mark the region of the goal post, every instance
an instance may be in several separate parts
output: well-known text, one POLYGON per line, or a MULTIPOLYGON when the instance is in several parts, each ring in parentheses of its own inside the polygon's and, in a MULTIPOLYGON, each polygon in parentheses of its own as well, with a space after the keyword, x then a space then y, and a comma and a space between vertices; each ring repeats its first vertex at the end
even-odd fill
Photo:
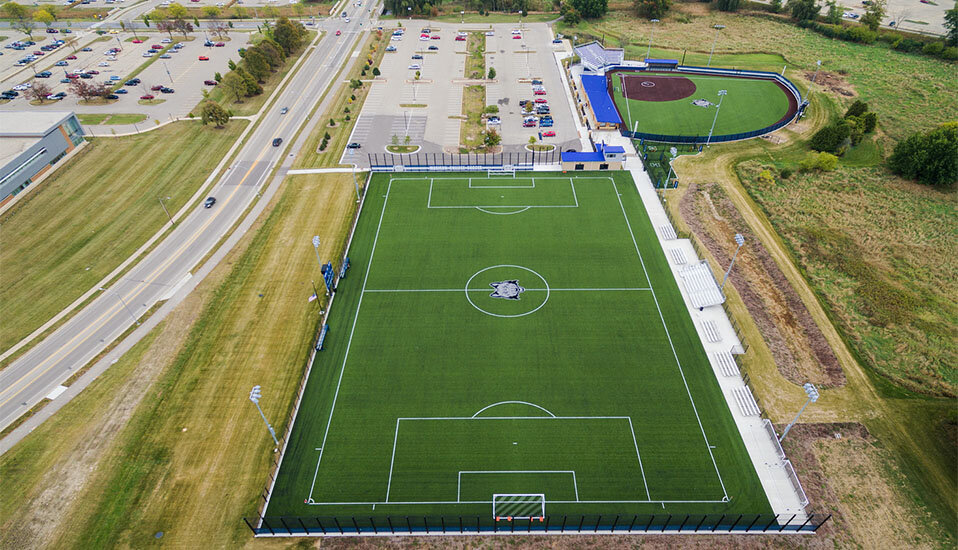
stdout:
POLYGON ((525 520, 544 520, 545 514, 545 494, 521 494, 511 493, 509 494, 493 494, 493 517, 498 521, 525 520))

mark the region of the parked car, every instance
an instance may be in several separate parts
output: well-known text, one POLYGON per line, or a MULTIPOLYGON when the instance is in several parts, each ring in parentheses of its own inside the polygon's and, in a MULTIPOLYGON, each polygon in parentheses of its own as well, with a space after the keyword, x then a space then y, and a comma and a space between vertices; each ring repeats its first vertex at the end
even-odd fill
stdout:
POLYGON ((352 142, 347 145, 348 150, 349 149, 357 149, 361 148, 361 144, 357 142, 352 142))
POLYGON ((161 41, 161 43, 165 44, 172 43, 172 39, 168 38, 163 38, 161 41))
POLYGON ((547 103, 547 99, 539 97, 537 98, 535 98, 534 102, 537 104, 545 104, 547 103))
POLYGON ((492 125, 497 125, 501 123, 500 118, 496 116, 492 116, 487 119, 487 124, 492 125))
POLYGON ((120 88, 116 90, 113 92, 116 94, 126 94, 129 92, 124 88, 120 88))
POLYGON ((457 35, 455 38, 455 41, 465 41, 466 39, 466 37, 461 35, 457 35))
POLYGON ((56 101, 64 99, 67 95, 65 92, 58 92, 58 93, 46 95, 46 99, 51 100, 56 100, 56 101))
POLYGON ((82 47, 80 51, 87 52, 93 51, 91 47, 84 47, 83 49, 82 47))
POLYGON ((77 56, 75 55, 70 55, 65 58, 67 60, 76 60, 77 58, 77 56))
POLYGON ((151 49, 158 50, 162 49, 164 47, 162 46, 157 44, 153 44, 152 46, 151 44, 151 49))
POLYGON ((538 124, 534 121, 528 120, 523 122, 522 126, 525 127, 536 127, 537 125, 538 124))
POLYGON ((46 31, 46 33, 51 34, 57 34, 59 31, 56 29, 51 28, 47 28, 46 31))
POLYGON ((272 141, 272 145, 273 147, 277 147, 280 146, 283 140, 282 138, 277 137, 272 141))
POLYGON ((84 79, 92 79, 94 75, 89 73, 90 72, 79 73, 79 78, 84 79))
POLYGON ((140 84, 141 80, 138 78, 128 79, 124 84, 126 86, 135 86, 140 84))
POLYGON ((388 52, 392 52, 396 51, 397 48, 395 46, 391 45, 389 46, 387 46, 385 51, 388 52))
POLYGON ((141 39, 136 38, 132 40, 132 43, 138 44, 143 43, 143 40, 141 39))
POLYGON ((411 59, 416 60, 422 60, 423 58, 423 56, 419 54, 416 54, 412 55, 411 59))
POLYGON ((436 34, 430 36, 431 41, 432 40, 439 40, 441 37, 438 35, 434 35, 436 34))
POLYGON ((558 38, 557 38, 552 41, 553 44, 561 44, 562 42, 562 40, 558 38))
POLYGON ((170 59, 172 56, 168 53, 164 53, 158 57, 161 59, 170 59))
POLYGON ((165 86, 158 84, 150 87, 150 90, 153 91, 158 91, 160 90, 165 86))
POLYGON ((204 202, 204 208, 208 209, 212 207, 216 202, 216 198, 211 196, 207 198, 204 202))
POLYGON ((216 86, 217 84, 218 83, 214 80, 205 80, 204 83, 204 85, 211 86, 216 86))
POLYGON ((63 60, 59 61, 57 61, 54 66, 68 66, 68 62, 63 60))
POLYGON ((223 42, 216 42, 214 45, 214 47, 225 47, 226 44, 223 42))
POLYGON ((155 99, 155 96, 151 94, 145 94, 139 97, 140 100, 151 100, 155 99))
POLYGON ((515 34, 511 37, 514 39, 522 39, 522 36, 520 35, 515 34))
POLYGON ((100 67, 109 67, 109 63, 106 61, 102 61, 98 63, 99 68, 100 67))
POLYGON ((71 79, 67 78, 63 78, 58 82, 63 83, 70 83, 71 81, 71 79))
POLYGON ((533 79, 531 83, 534 86, 543 84, 542 80, 538 79, 533 79))
POLYGON ((335 36, 341 36, 341 30, 337 30, 335 34, 335 36))
POLYGON ((439 49, 440 48, 436 45, 430 45, 428 48, 429 51, 438 51, 439 49))
POLYGON ((202 55, 198 57, 198 60, 203 61, 209 61, 209 57, 207 56, 202 56, 202 55))
POLYGON ((555 131, 549 130, 541 133, 542 137, 555 137, 556 135, 555 131))
POLYGON ((104 95, 105 99, 110 100, 118 100, 119 98, 119 96, 111 93, 105 96, 104 95))
POLYGON ((421 65, 417 64, 413 63, 415 64, 410 64, 408 67, 409 70, 419 70, 422 68, 421 65))
POLYGON ((36 73, 35 77, 40 78, 48 78, 52 76, 52 73, 49 71, 43 71, 36 73))
POLYGON ((155 52, 149 51, 142 53, 142 57, 150 58, 151 57, 155 54, 153 53, 155 52))
POLYGON ((162 93, 167 94, 171 94, 175 92, 175 90, 171 88, 167 87, 161 87, 159 91, 162 93))

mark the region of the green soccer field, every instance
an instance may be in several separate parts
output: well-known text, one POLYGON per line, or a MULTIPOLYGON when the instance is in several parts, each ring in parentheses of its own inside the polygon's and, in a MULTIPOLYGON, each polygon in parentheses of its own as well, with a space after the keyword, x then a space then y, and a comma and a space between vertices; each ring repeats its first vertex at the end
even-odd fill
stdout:
MULTIPOLYGON (((613 79, 613 100, 622 118, 630 131, 637 127, 638 132, 667 135, 696 136, 707 136, 714 120, 715 124, 713 136, 726 135, 760 130, 777 122, 787 114, 789 109, 789 96, 774 81, 703 75, 680 74, 695 83, 696 90, 692 96, 674 101, 644 101, 624 98, 617 75, 613 79), (716 106, 720 100, 718 90, 728 90, 716 119, 716 106), (704 99, 714 104, 709 107, 701 107, 691 104, 694 99, 704 99)), ((624 73, 627 78, 639 78, 635 73, 624 73)))
POLYGON ((376 174, 372 179, 349 253, 351 268, 337 289, 324 350, 317 355, 265 515, 272 517, 462 516, 588 514, 682 514, 767 513, 771 511, 629 172, 547 173, 489 177, 484 174, 376 174))

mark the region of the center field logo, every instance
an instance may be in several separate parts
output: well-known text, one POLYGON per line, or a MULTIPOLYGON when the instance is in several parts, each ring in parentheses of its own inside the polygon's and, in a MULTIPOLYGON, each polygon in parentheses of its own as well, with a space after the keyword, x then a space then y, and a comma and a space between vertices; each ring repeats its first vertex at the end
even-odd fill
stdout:
POLYGON ((490 294, 490 297, 497 298, 502 298, 512 300, 520 300, 520 294, 526 290, 518 284, 518 280, 508 280, 505 281, 490 283, 490 286, 496 290, 490 294))

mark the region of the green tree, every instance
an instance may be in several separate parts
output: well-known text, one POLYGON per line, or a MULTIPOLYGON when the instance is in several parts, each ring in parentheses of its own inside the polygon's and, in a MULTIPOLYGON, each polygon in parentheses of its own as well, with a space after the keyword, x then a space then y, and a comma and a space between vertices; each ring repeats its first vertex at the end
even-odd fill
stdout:
POLYGON ((246 85, 245 95, 251 97, 263 93, 263 88, 251 74, 242 67, 238 67, 234 72, 242 78, 246 85))
POLYGON ((29 10, 24 6, 12 1, 4 3, 1 8, 6 17, 12 20, 11 25, 12 27, 22 33, 32 37, 33 21, 29 14, 29 10))
POLYGON ((741 4, 741 0, 717 0, 717 6, 720 11, 734 12, 738 10, 741 4))
POLYGON ((170 19, 185 19, 188 15, 188 11, 183 5, 174 2, 165 9, 170 19))
POLYGON ((864 123, 865 127, 864 129, 865 133, 872 133, 875 129, 877 125, 877 113, 873 112, 867 112, 862 116, 864 123))
POLYGON ((947 10, 945 14, 944 25, 947 31, 945 38, 948 45, 954 47, 958 46, 958 1, 956 1, 955 5, 952 9, 947 10))
POLYGON ((201 109, 202 124, 205 125, 210 123, 214 124, 216 128, 221 128, 229 122, 230 118, 229 112, 217 103, 212 101, 205 101, 201 109))
POLYGON ((244 58, 246 70, 260 82, 265 81, 268 77, 270 73, 270 66, 264 55, 256 49, 252 49, 247 52, 245 58, 244 58))
POLYGON ((240 102, 246 91, 247 87, 246 83, 242 77, 233 70, 225 75, 220 83, 226 93, 227 97, 232 96, 234 102, 240 102))
POLYGON ((851 127, 844 119, 832 123, 824 127, 814 134, 810 141, 811 148, 818 151, 834 153, 839 151, 851 134, 851 127))
POLYGON ((497 131, 493 129, 489 129, 484 132, 483 142, 486 147, 493 147, 499 145, 501 142, 501 137, 497 131))
POLYGON ((284 52, 288 55, 295 51, 300 47, 305 31, 301 24, 291 22, 288 18, 284 17, 277 20, 272 30, 273 37, 278 44, 283 48, 284 52))
POLYGON ((280 47, 274 42, 270 40, 264 40, 254 48, 263 54, 266 60, 269 64, 271 68, 278 68, 282 65, 285 58, 285 55, 280 47))
POLYGON ((43 24, 47 27, 50 27, 55 20, 55 16, 45 9, 39 9, 34 12, 33 16, 34 20, 43 24))
POLYGON ((897 144, 888 162, 892 172, 927 185, 946 187, 954 186, 958 180, 958 120, 941 125, 927 134, 915 133, 897 144))
POLYGON ((827 6, 827 12, 825 18, 826 23, 837 25, 841 23, 843 11, 843 8, 837 4, 835 0, 827 0, 826 4, 827 6))
POLYGON ((592 19, 604 16, 608 10, 608 0, 570 0, 572 6, 583 18, 592 19))
POLYGON ((220 9, 215 6, 204 6, 202 10, 205 17, 212 19, 218 17, 220 13, 220 9))
POLYGON ((142 20, 145 26, 148 28, 150 27, 150 22, 151 20, 149 14, 145 14, 142 16, 142 20))
POLYGON ((381 72, 378 67, 374 67, 372 71, 373 76, 380 76, 381 74, 381 72))
POLYGON ((855 100, 845 113, 844 118, 853 117, 857 117, 862 115, 868 112, 869 108, 867 103, 860 100, 855 100))
POLYGON ((581 16, 574 6, 568 2, 561 2, 559 10, 564 22, 569 25, 577 25, 581 20, 581 16))
POLYGON ((496 71, 494 67, 490 67, 488 73, 488 79, 492 80, 496 78, 496 71))
POLYGON ((783 5, 782 0, 771 0, 770 9, 773 13, 780 13, 782 10, 783 5))
POLYGON ((671 0, 633 0, 634 7, 640 16, 651 19, 654 18, 656 19, 661 18, 668 12, 671 6, 671 0))
POLYGON ((786 6, 793 18, 800 21, 814 20, 822 7, 814 0, 788 0, 786 6))
POLYGON ((867 27, 872 31, 877 31, 886 13, 886 0, 871 0, 867 6, 866 5, 865 13, 861 18, 861 23, 867 27))

